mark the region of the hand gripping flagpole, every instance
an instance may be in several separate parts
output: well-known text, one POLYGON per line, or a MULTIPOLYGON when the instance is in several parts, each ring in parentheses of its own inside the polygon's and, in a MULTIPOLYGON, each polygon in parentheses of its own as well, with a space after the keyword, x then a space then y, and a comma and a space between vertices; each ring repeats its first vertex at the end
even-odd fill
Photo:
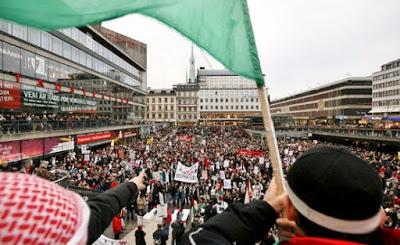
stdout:
POLYGON ((272 163, 273 171, 273 176, 274 174, 277 189, 277 193, 280 194, 285 191, 283 175, 282 164, 276 137, 274 126, 271 115, 270 110, 269 102, 267 98, 267 89, 263 86, 258 86, 258 91, 260 100, 262 116, 263 116, 263 122, 266 133, 266 140, 269 150, 270 159, 272 163))

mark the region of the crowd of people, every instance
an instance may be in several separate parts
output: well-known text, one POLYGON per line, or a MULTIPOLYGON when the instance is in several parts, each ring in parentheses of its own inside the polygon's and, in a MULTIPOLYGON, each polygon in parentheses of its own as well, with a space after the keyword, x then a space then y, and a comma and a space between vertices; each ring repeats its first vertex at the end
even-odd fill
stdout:
MULTIPOLYGON (((126 221, 131 220, 134 214, 144 215, 162 202, 168 203, 170 208, 190 208, 193 216, 191 224, 187 229, 194 229, 215 215, 224 212, 228 205, 235 202, 251 202, 252 200, 263 199, 272 177, 273 172, 265 142, 259 138, 251 138, 241 127, 183 127, 175 129, 168 127, 155 127, 152 133, 146 138, 135 137, 123 142, 119 142, 114 146, 100 147, 92 149, 88 157, 77 152, 71 152, 65 156, 52 158, 47 165, 38 168, 33 172, 46 178, 46 174, 41 173, 41 169, 45 168, 49 171, 65 171, 69 173, 68 184, 96 191, 103 192, 127 181, 144 169, 148 172, 150 185, 146 190, 141 192, 136 200, 132 200, 126 208, 125 213, 116 218, 125 217, 126 221), (173 180, 179 163, 187 167, 198 163, 197 183, 187 183, 173 180)), ((382 205, 387 215, 385 225, 392 228, 400 229, 400 162, 396 154, 375 149, 365 144, 361 145, 350 144, 345 146, 351 151, 370 164, 379 174, 384 192, 384 200, 382 205)), ((320 145, 335 145, 334 143, 311 140, 286 139, 278 141, 282 162, 285 174, 296 160, 304 151, 320 145)), ((185 221, 180 221, 171 228, 178 229, 185 221)), ((163 231, 164 226, 158 228, 163 231)), ((175 235, 174 239, 181 239, 175 235)), ((139 231, 143 229, 139 225, 139 231)))

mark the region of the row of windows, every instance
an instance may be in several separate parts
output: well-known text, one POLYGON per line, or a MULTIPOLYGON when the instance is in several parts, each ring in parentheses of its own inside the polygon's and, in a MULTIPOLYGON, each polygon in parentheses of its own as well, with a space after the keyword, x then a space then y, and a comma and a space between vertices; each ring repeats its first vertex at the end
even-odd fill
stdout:
POLYGON ((332 107, 346 105, 370 105, 372 99, 370 98, 347 98, 343 99, 327 101, 325 103, 325 107, 332 107))
POLYGON ((177 102, 179 105, 192 105, 196 104, 197 100, 195 99, 178 99, 177 102))
POLYGON ((259 98, 245 98, 247 99, 241 98, 230 98, 230 100, 227 98, 219 98, 221 99, 215 98, 215 100, 213 98, 207 99, 209 98, 202 99, 204 98, 200 98, 200 103, 204 102, 203 101, 207 103, 207 102, 211 102, 211 103, 215 101, 216 102, 227 103, 230 101, 231 102, 259 102, 259 98))
POLYGON ((392 81, 390 81, 382 83, 376 84, 373 85, 373 89, 378 89, 385 88, 389 87, 398 86, 400 85, 400 79, 392 81))
POLYGON ((179 115, 177 116, 179 120, 180 119, 185 119, 183 120, 187 119, 191 120, 192 119, 197 119, 198 117, 197 115, 187 114, 189 115, 184 114, 183 115, 179 115))
POLYGON ((311 104, 307 104, 295 106, 289 107, 290 112, 291 111, 306 110, 310 109, 314 109, 318 108, 318 103, 309 103, 311 104))
MULTIPOLYGON (((169 103, 168 102, 168 98, 163 98, 165 99, 159 98, 156 100, 156 98, 151 98, 151 102, 154 103, 156 103, 156 101, 159 103, 163 103, 162 101, 164 101, 164 103, 169 103)), ((176 100, 172 97, 169 99, 170 103, 174 103, 174 100, 176 100)), ((150 103, 150 98, 147 98, 147 103, 150 103)))
MULTIPOLYGON (((155 105, 152 105, 151 107, 152 111, 153 111, 157 110, 155 109, 158 108, 158 111, 164 110, 166 111, 168 110, 168 106, 166 105, 162 106, 160 105, 159 104, 157 108, 155 105)), ((172 105, 170 107, 171 112, 172 111, 176 108, 172 105)))
POLYGON ((253 105, 249 106, 247 105, 245 106, 241 105, 242 106, 235 105, 237 106, 230 105, 232 106, 225 105, 225 108, 224 106, 215 106, 215 107, 212 104, 210 107, 206 106, 200 106, 200 110, 208 110, 209 107, 211 109, 209 110, 214 110, 214 107, 216 111, 217 110, 224 110, 224 107, 226 111, 227 109, 228 111, 230 107, 230 110, 235 110, 233 109, 240 110, 238 109, 245 110, 243 109, 249 110, 247 109, 255 110, 253 109, 258 110, 259 108, 259 106, 258 105, 254 106, 253 105))
POLYGON ((137 76, 140 76, 139 71, 138 69, 131 65, 120 57, 96 41, 92 39, 92 37, 84 33, 78 29, 76 28, 66 28, 68 29, 63 29, 59 30, 59 31, 67 36, 72 39, 78 42, 84 46, 98 54, 108 60, 109 60, 115 64, 137 76))
POLYGON ((195 107, 178 107, 178 111, 181 112, 196 112, 197 110, 197 108, 195 107))
POLYGON ((200 90, 199 93, 199 97, 208 98, 220 96, 225 97, 251 97, 258 97, 258 91, 254 89, 236 89, 228 90, 225 88, 226 89, 210 90, 200 90))
POLYGON ((387 107, 391 106, 395 106, 400 105, 400 99, 393 99, 395 100, 390 99, 392 100, 376 101, 375 101, 372 103, 374 107, 382 107, 387 106, 387 107))
POLYGON ((197 92, 191 91, 187 91, 181 92, 183 91, 178 91, 177 94, 178 97, 193 97, 197 96, 197 92))
POLYGON ((147 116, 150 119, 173 119, 175 118, 174 113, 148 113, 147 116), (168 116, 169 114, 169 118, 168 116))
POLYGON ((395 90, 391 90, 379 92, 374 92, 373 94, 373 98, 380 98, 384 97, 395 96, 400 95, 400 89, 393 89, 395 90))
POLYGON ((393 62, 389 64, 382 66, 382 69, 383 71, 386 70, 398 67, 400 67, 400 61, 396 61, 398 62, 393 62))
MULTIPOLYGON (((4 22, 0 22, 0 30, 19 38, 60 56, 101 73, 113 79, 118 80, 132 86, 140 86, 140 81, 117 69, 92 56, 47 32, 11 23, 4 22)), ((138 76, 139 76, 138 70, 132 66, 126 68, 126 70, 138 76)), ((89 37, 81 32, 77 29, 75 29, 74 33, 78 32, 82 35, 89 38, 89 37)), ((108 52, 112 52, 107 49, 108 52)), ((113 56, 117 56, 114 53, 113 56)), ((119 62, 113 62, 116 64, 119 62)))
MULTIPOLYGON (((285 106, 289 106, 295 104, 303 103, 307 102, 311 102, 323 99, 332 98, 339 96, 346 95, 363 95, 361 94, 370 95, 371 93, 371 88, 365 89, 367 88, 354 88, 352 89, 348 88, 350 89, 345 89, 333 91, 328 92, 308 97, 304 98, 301 98, 286 102, 278 104, 277 105, 275 101, 271 106, 272 107, 276 107, 276 106, 280 107, 285 106)), ((361 84, 359 85, 363 85, 365 84, 361 84)))
POLYGON ((373 77, 373 81, 376 81, 390 78, 400 76, 400 70, 396 71, 390 72, 377 76, 375 76, 373 77))

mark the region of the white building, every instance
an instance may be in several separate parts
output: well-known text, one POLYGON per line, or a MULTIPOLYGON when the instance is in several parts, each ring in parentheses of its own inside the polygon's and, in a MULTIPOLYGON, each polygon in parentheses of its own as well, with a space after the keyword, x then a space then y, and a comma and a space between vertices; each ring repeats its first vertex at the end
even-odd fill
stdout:
POLYGON ((369 112, 375 115, 381 116, 396 115, 400 115, 400 59, 392 61, 381 66, 381 70, 373 74, 372 99, 372 110, 369 112))
POLYGON ((174 90, 168 89, 153 89, 148 91, 147 98, 147 120, 155 122, 169 122, 176 123, 176 94, 174 90))
POLYGON ((197 75, 200 88, 198 93, 200 117, 202 121, 240 121, 247 117, 261 115, 261 110, 257 87, 255 82, 246 78, 234 74, 227 70, 213 70, 200 68, 197 75))

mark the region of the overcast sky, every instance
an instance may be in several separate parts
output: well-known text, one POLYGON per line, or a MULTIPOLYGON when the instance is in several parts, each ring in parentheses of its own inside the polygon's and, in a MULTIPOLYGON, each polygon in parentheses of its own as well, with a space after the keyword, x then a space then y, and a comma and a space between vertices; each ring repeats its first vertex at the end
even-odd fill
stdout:
MULTIPOLYGON (((248 0, 257 45, 263 71, 266 75, 266 82, 272 98, 277 98, 291 94, 322 84, 344 78, 348 76, 367 76, 378 70, 381 64, 400 58, 400 0, 333 0, 329 1, 313 0, 248 0)), ((104 23, 104 26, 147 44, 148 60, 148 86, 155 88, 171 88, 173 84, 184 82, 189 66, 191 43, 173 30, 151 19, 138 15, 130 15, 104 23)), ((224 67, 206 53, 195 47, 196 67, 202 66, 215 69, 224 67)))

